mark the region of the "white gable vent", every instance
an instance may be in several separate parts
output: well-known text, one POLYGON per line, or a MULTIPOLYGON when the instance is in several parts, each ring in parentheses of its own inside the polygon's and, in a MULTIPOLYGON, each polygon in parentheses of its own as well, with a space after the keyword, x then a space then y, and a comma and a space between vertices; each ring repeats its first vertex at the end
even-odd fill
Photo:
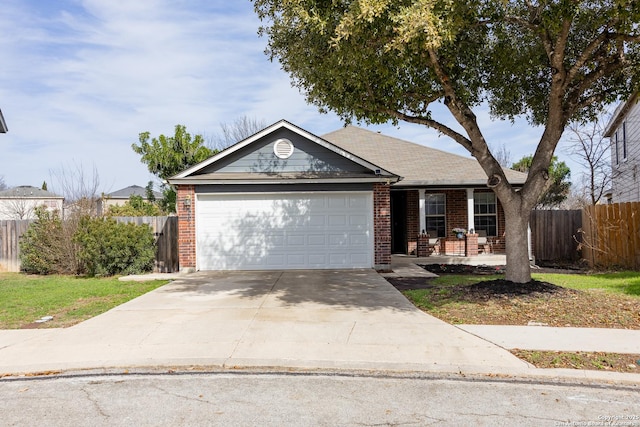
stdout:
POLYGON ((294 148, 293 144, 290 140, 282 138, 275 141, 273 148, 275 154, 278 158, 283 159, 287 159, 293 154, 294 148))

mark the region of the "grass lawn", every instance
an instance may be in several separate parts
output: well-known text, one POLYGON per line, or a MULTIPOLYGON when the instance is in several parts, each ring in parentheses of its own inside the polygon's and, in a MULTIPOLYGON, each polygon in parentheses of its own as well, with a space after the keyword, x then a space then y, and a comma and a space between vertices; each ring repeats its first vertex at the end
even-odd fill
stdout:
POLYGON ((584 275, 580 274, 532 274, 535 280, 546 282, 562 287, 564 291, 551 294, 537 293, 516 296, 494 295, 480 295, 468 292, 469 286, 475 283, 503 278, 497 275, 443 275, 438 278, 427 280, 424 286, 418 286, 414 289, 403 290, 404 295, 418 307, 441 319, 454 324, 488 324, 525 325, 532 321, 553 326, 595 327, 640 329, 640 272, 617 272, 615 273, 584 275))
MULTIPOLYGON (((478 287, 473 285, 479 282, 505 278, 499 275, 444 274, 437 278, 425 280, 421 283, 394 283, 413 304, 432 315, 452 324, 525 325, 530 323, 561 327, 590 327, 640 329, 640 272, 616 272, 603 274, 564 274, 536 273, 532 275, 534 280, 550 283, 562 287, 552 292, 536 292, 520 295, 486 292, 477 292, 478 287)), ((640 372, 640 355, 626 355, 602 353, 566 352, 546 352, 513 350, 515 355, 539 367, 554 368, 601 369, 622 372, 640 372)))
POLYGON ((120 282, 117 277, 103 278, 84 278, 68 276, 39 276, 14 273, 0 273, 0 329, 15 329, 32 326, 34 321, 44 316, 54 316, 53 320, 39 326, 48 328, 67 327, 107 311, 112 308, 154 289, 169 282, 165 280, 142 282, 120 282))

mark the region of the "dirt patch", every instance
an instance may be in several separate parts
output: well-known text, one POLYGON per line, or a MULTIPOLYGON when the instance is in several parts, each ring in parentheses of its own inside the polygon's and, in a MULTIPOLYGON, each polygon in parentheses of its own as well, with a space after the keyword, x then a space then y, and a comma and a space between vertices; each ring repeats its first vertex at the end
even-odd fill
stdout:
POLYGON ((511 351, 515 356, 528 362, 539 368, 558 368, 581 369, 610 371, 632 373, 640 373, 640 355, 636 354, 624 354, 600 352, 568 352, 536 351, 520 350, 516 349, 511 351))

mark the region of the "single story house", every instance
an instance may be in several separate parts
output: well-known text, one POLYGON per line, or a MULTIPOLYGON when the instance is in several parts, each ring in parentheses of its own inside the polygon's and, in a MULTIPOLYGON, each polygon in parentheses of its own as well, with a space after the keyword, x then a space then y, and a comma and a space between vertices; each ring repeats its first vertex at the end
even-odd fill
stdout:
POLYGON ((56 211, 62 213, 64 197, 52 193, 33 186, 18 186, 4 191, 0 191, 0 220, 22 220, 35 219, 35 209, 41 207, 49 211, 56 211))
MULTIPOLYGON (((420 234, 427 232, 444 240, 451 238, 454 227, 480 231, 492 240, 494 252, 504 251, 504 213, 495 195, 486 185, 487 177, 475 159, 459 156, 352 126, 319 137, 286 121, 282 120, 173 177, 168 181, 177 188, 180 264, 181 270, 241 270, 351 268, 389 269, 392 253, 417 253, 420 234)), ((527 175, 507 169, 507 179, 517 185, 524 183, 527 175)))
MULTIPOLYGON (((99 215, 108 210, 110 206, 122 205, 128 201, 132 195, 142 197, 143 200, 148 201, 146 188, 136 185, 132 185, 127 187, 107 194, 103 194, 97 203, 97 211, 99 215)), ((154 191, 154 197, 158 200, 163 197, 161 193, 154 191)))

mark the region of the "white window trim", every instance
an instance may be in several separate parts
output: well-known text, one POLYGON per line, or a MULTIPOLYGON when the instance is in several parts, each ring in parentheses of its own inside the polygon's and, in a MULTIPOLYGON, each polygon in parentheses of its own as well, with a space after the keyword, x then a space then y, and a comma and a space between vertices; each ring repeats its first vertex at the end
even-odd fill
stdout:
MULTIPOLYGON (((498 204, 497 206, 498 199, 494 192, 493 194, 494 200, 495 212, 493 213, 488 213, 484 214, 478 213, 475 212, 475 198, 473 198, 473 217, 474 215, 473 222, 475 228, 475 217, 477 216, 481 216, 485 217, 492 216, 496 218, 496 236, 488 236, 491 237, 495 237, 499 235, 498 209, 498 204)), ((492 194, 489 192, 478 192, 480 193, 475 193, 478 194, 492 194)))
MULTIPOLYGON (((426 216, 427 218, 426 209, 426 197, 430 195, 441 195, 444 199, 444 214, 442 215, 430 215, 428 216, 435 217, 439 217, 443 216, 444 217, 445 229, 445 235, 446 237, 447 223, 447 200, 446 193, 426 193, 425 191, 424 197, 421 199, 424 201, 425 209, 425 213, 422 217, 424 218, 425 228, 426 226, 426 216)), ((425 229, 426 233, 427 232, 429 231, 425 229)))

